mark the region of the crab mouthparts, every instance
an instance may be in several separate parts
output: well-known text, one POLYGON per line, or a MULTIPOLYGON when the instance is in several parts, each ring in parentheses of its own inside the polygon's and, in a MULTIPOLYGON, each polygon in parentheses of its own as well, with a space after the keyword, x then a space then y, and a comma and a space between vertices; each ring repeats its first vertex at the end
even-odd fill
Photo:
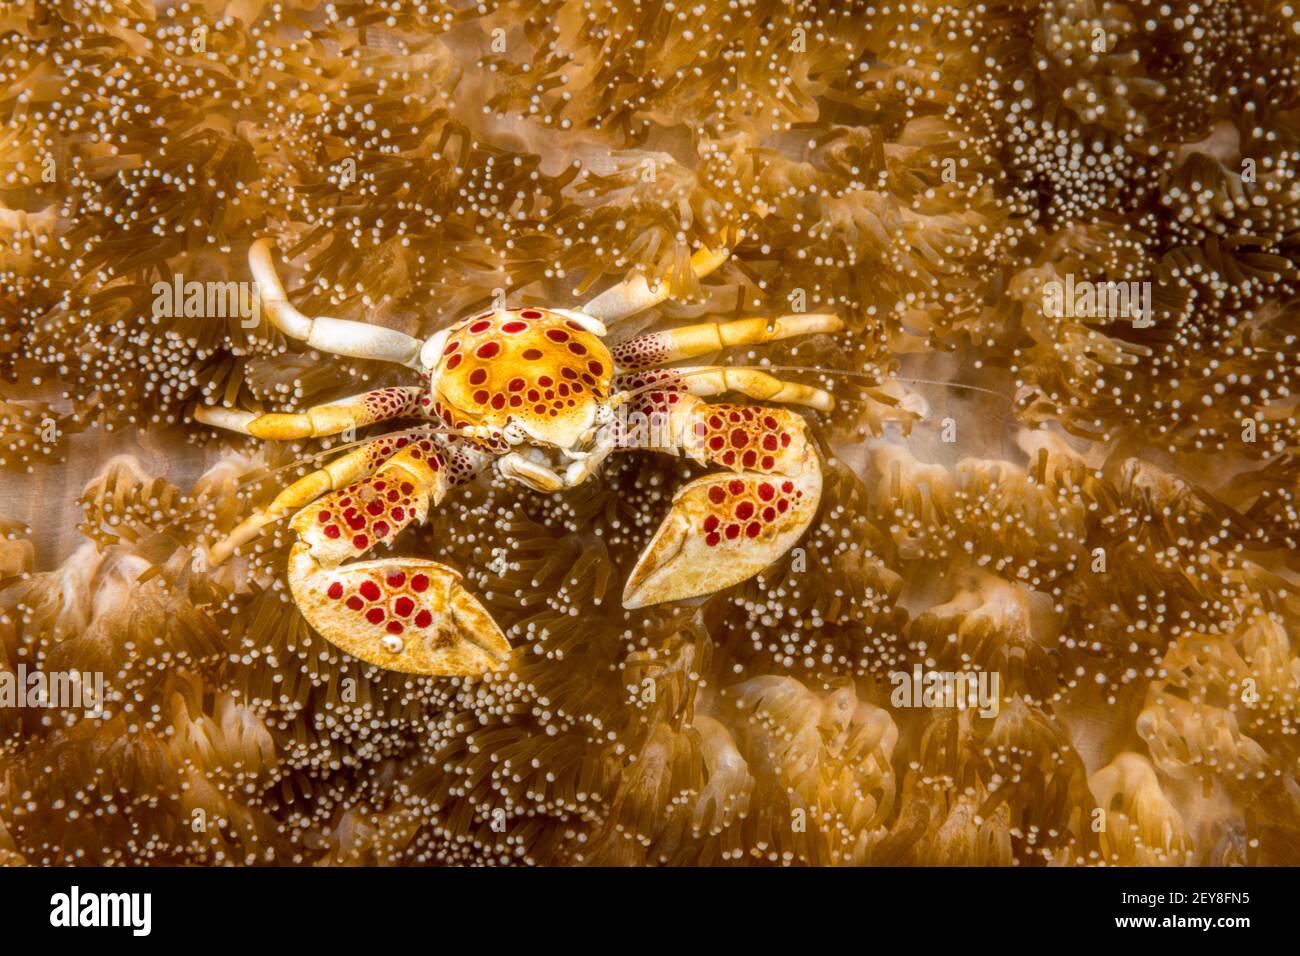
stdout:
POLYGON ((570 450, 553 446, 546 446, 530 444, 524 449, 517 449, 531 461, 538 464, 554 470, 562 469, 572 460, 588 457, 588 452, 570 450))

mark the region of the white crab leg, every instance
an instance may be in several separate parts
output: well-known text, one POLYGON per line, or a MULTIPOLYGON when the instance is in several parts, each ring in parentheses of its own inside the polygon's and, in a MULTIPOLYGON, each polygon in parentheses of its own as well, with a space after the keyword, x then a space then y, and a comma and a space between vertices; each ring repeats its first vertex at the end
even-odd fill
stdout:
POLYGON ((711 322, 673 328, 637 336, 612 347, 611 352, 618 370, 624 372, 653 367, 680 360, 718 352, 729 347, 766 343, 803 335, 838 332, 844 328, 843 321, 831 313, 799 313, 772 319, 757 317, 719 323, 711 322))
MULTIPOLYGON (((643 275, 636 275, 607 289, 582 306, 581 311, 587 315, 606 323, 629 316, 658 304, 668 299, 672 291, 666 276, 652 289, 643 275)), ((703 248, 691 255, 691 264, 697 276, 702 278, 715 270, 725 262, 730 255, 732 243, 720 250, 703 248)), ((737 234, 736 243, 741 239, 737 234)))
POLYGON ((214 406, 199 406, 193 414, 196 420, 209 425, 261 438, 284 440, 332 435, 390 419, 418 414, 421 400, 426 394, 423 388, 406 386, 376 389, 326 404, 313 406, 302 413, 270 413, 259 415, 250 412, 214 406))
POLYGON ((274 266, 272 240, 264 238, 254 242, 249 251, 249 265, 257 284, 261 303, 272 323, 286 335, 304 342, 310 347, 339 355, 398 363, 414 368, 420 367, 421 341, 398 331, 368 324, 329 317, 306 317, 290 303, 274 266))

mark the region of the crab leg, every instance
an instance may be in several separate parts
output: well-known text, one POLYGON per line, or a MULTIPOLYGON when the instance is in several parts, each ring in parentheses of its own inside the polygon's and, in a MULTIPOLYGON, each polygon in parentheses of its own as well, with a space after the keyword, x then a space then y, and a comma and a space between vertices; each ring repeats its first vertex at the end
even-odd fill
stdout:
POLYGON ((336 402, 311 407, 306 412, 297 414, 261 414, 215 406, 201 406, 195 410, 195 419, 203 423, 264 439, 285 440, 332 435, 394 418, 416 415, 419 411, 421 399, 426 393, 419 387, 390 387, 371 391, 336 402))
POLYGON ((311 318, 304 315, 290 303, 274 266, 272 239, 265 238, 254 241, 249 251, 249 265, 257 284, 260 301, 273 325, 286 335, 303 341, 310 347, 339 355, 399 363, 413 368, 418 367, 422 341, 400 332, 380 326, 328 317, 311 318))
POLYGON ((648 392, 652 403, 662 403, 665 399, 661 393, 685 392, 699 396, 709 396, 734 391, 765 401, 805 405, 825 411, 834 409, 833 396, 821 389, 779 379, 759 370, 718 366, 700 366, 649 370, 616 376, 613 381, 614 391, 648 392))
POLYGON ((664 394, 660 402, 645 396, 636 409, 663 425, 646 436, 620 435, 622 447, 642 447, 683 451, 697 461, 722 465, 732 472, 708 475, 688 483, 675 495, 670 511, 629 576, 623 598, 624 607, 635 608, 713 593, 750 577, 780 557, 799 539, 814 517, 820 498, 822 480, 817 454, 807 437, 804 419, 790 410, 727 404, 710 405, 690 394, 664 394))
POLYGON ((429 438, 433 431, 428 425, 381 436, 370 441, 297 480, 281 491, 268 506, 244 520, 226 538, 211 549, 208 559, 213 566, 220 566, 237 549, 256 539, 264 528, 322 495, 373 473, 384 461, 414 441, 429 438))
MULTIPOLYGON (((596 296, 580 308, 582 313, 604 322, 614 321, 629 316, 658 304, 669 298, 671 291, 669 277, 664 277, 652 290, 643 275, 636 275, 613 286, 596 296)), ((691 255, 691 266, 697 276, 703 278, 718 268, 729 258, 731 248, 740 241, 741 233, 736 233, 735 241, 728 241, 728 234, 724 233, 723 248, 716 250, 705 247, 691 255)))
POLYGON ((511 650, 502 632, 478 600, 462 586, 460 573, 436 561, 404 557, 383 558, 346 564, 342 563, 394 538, 407 525, 426 518, 430 504, 440 502, 448 490, 491 457, 463 446, 444 446, 422 439, 392 457, 373 475, 318 500, 296 514, 290 525, 299 537, 290 554, 288 578, 295 601, 309 623, 339 649, 370 664, 397 671, 425 675, 473 675, 503 668, 511 650))
POLYGON ((724 323, 705 323, 661 331, 635 337, 612 348, 611 354, 619 371, 631 371, 716 352, 730 346, 765 343, 804 334, 833 333, 843 329, 843 323, 836 315, 824 313, 798 313, 771 320, 763 318, 742 319, 724 323))

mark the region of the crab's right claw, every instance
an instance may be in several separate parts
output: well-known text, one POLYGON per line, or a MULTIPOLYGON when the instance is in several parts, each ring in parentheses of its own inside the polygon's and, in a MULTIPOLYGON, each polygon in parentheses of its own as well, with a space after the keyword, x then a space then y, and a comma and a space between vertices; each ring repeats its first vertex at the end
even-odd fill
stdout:
POLYGON ((668 515, 630 574, 623 597, 623 606, 630 609, 709 594, 743 581, 771 564, 795 544, 815 516, 821 493, 821 474, 810 448, 808 467, 794 476, 747 473, 710 475, 692 481, 678 492, 668 515))
POLYGON ((370 664, 401 672, 433 676, 476 675, 505 668, 511 649, 499 627, 477 599, 462 586, 460 574, 439 562, 405 558, 377 559, 329 569, 320 567, 305 545, 297 544, 290 559, 289 578, 295 601, 309 623, 336 647, 370 664))

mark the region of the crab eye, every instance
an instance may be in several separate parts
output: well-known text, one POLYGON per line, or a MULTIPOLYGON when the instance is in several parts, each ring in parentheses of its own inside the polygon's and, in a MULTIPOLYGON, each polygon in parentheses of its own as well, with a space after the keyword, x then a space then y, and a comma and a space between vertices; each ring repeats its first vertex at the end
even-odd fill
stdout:
POLYGON ((527 437, 518 423, 512 420, 508 422, 504 427, 501 434, 508 444, 513 445, 519 445, 525 441, 527 437))

